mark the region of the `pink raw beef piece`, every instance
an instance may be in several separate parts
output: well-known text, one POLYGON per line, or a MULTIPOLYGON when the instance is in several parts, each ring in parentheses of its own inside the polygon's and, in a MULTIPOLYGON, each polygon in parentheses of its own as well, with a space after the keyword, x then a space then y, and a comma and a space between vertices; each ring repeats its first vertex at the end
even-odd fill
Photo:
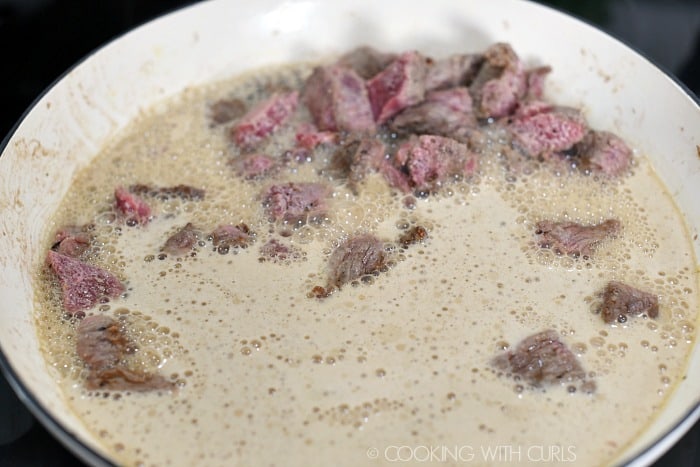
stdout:
POLYGON ((90 265, 79 260, 50 250, 47 256, 47 262, 57 275, 63 292, 63 301, 65 309, 72 315, 88 310, 97 304, 104 297, 115 298, 125 291, 125 287, 113 274, 96 266, 90 265))
POLYGON ((115 189, 115 197, 117 210, 126 218, 128 224, 145 224, 149 222, 151 218, 151 208, 142 198, 132 193, 123 187, 120 186, 115 189))
POLYGON ((366 83, 374 117, 378 124, 382 124, 406 108, 417 104, 424 99, 426 89, 425 85, 427 72, 427 63, 425 57, 413 50, 402 54, 384 70, 366 83))
POLYGON ((275 93, 252 108, 231 128, 231 134, 235 143, 240 147, 244 149, 253 149, 284 124, 293 114, 296 110, 298 102, 298 93, 295 91, 285 93, 275 93))

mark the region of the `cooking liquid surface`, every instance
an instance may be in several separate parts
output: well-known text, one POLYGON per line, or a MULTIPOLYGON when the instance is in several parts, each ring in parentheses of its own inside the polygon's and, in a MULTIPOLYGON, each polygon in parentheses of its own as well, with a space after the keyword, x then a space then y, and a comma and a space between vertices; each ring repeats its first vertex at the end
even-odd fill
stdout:
MULTIPOLYGON (((633 173, 613 182, 580 175, 555 175, 547 167, 514 178, 504 171, 497 152, 482 155, 482 173, 475 179, 451 183, 407 209, 404 196, 389 189, 379 174, 368 177, 355 196, 342 182, 319 174, 333 150, 317 148, 311 162, 291 163, 263 180, 245 181, 227 164, 238 152, 227 140, 227 125, 211 126, 206 109, 218 98, 237 96, 251 103, 282 82, 296 88, 310 70, 303 66, 190 90, 140 117, 81 173, 56 216, 55 226, 95 222, 97 234, 89 261, 115 272, 127 285, 127 295, 88 312, 121 318, 138 350, 128 357, 131 367, 159 373, 181 383, 176 392, 138 394, 90 392, 84 388, 85 367, 75 353, 75 322, 66 318, 53 274, 41 270, 37 325, 48 361, 65 391, 67 401, 119 463, 153 465, 388 465, 400 460, 454 464, 573 462, 584 466, 609 462, 651 421, 682 376, 695 334, 697 299, 696 264, 687 232, 671 199, 644 157, 637 156, 633 173), (597 390, 589 395, 577 384, 534 387, 493 370, 492 359, 528 335, 552 327, 577 356, 597 390), (314 285, 326 286, 327 258, 337 245, 356 232, 371 232, 384 240, 393 265, 386 272, 346 285, 325 300, 308 297, 314 285), (545 218, 595 224, 612 216, 622 221, 622 235, 601 245, 592 259, 561 257, 534 245, 534 223, 545 218), (272 183, 321 180, 335 188, 327 216, 298 226, 269 222, 259 194, 272 183), (136 183, 164 186, 187 184, 206 189, 204 201, 153 201, 154 219, 147 226, 127 227, 112 211, 114 186, 136 183), (624 325, 608 326, 596 312, 597 294, 609 280, 621 280, 659 295, 659 318, 632 317, 624 325), (220 255, 206 237, 217 225, 245 222, 256 235, 253 244, 220 255), (159 257, 166 238, 190 221, 205 233, 193 255, 159 257), (410 227, 420 225, 429 231, 426 242, 402 248, 396 240, 410 227), (263 257, 259 248, 274 237, 293 251, 285 260, 263 257)), ((293 124, 262 152, 275 156, 293 146, 293 124)), ((46 233, 49 248, 54 231, 46 233)))

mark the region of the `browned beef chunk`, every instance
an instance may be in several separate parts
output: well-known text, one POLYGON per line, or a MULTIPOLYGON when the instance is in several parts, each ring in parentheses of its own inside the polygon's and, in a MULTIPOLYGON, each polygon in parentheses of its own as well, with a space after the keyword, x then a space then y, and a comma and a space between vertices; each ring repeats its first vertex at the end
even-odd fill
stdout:
POLYGON ((425 82, 427 71, 427 61, 419 52, 410 51, 402 54, 381 72, 366 83, 374 119, 377 123, 382 124, 404 109, 417 104, 423 100, 425 95, 425 82))
POLYGON ((386 262, 386 256, 383 246, 383 242, 371 234, 361 234, 350 238, 338 247, 332 254, 329 260, 329 286, 338 287, 368 274, 379 272, 386 262))
POLYGON ((556 107, 540 101, 532 101, 520 107, 512 119, 508 127, 514 136, 514 145, 523 150, 527 155, 532 157, 541 156, 546 159, 551 157, 556 153, 568 150, 583 139, 588 129, 585 121, 578 110, 566 107, 556 107))
POLYGON ((98 370, 118 364, 128 350, 128 341, 122 333, 119 323, 110 317, 99 315, 84 318, 78 327, 77 350, 78 356, 93 369, 98 370))
POLYGON ((399 242, 402 246, 406 247, 413 244, 419 243, 423 241, 428 237, 428 233, 425 227, 421 226, 414 226, 407 231, 399 237, 399 242))
POLYGON ((142 373, 134 371, 122 366, 116 366, 109 368, 90 372, 86 380, 86 388, 94 390, 131 391, 141 392, 155 390, 173 390, 177 386, 172 382, 158 374, 142 373))
POLYGON ((426 90, 431 90, 442 89, 460 86, 468 86, 474 78, 479 70, 484 60, 483 54, 456 54, 446 58, 434 61, 428 64, 426 80, 426 90))
POLYGON ((395 155, 395 160, 398 165, 404 167, 411 185, 415 189, 421 191, 429 191, 437 188, 451 176, 468 176, 474 174, 478 167, 478 157, 470 151, 466 145, 449 138, 433 135, 423 135, 418 137, 413 136, 405 143, 400 146, 395 155))
POLYGON ((214 247, 219 253, 224 254, 228 252, 232 248, 244 248, 253 240, 253 235, 249 227, 245 223, 241 223, 235 226, 231 225, 221 225, 214 230, 210 235, 214 247))
POLYGON ((266 261, 279 262, 289 260, 294 260, 302 257, 302 253, 299 249, 287 244, 281 242, 280 240, 273 238, 260 247, 260 261, 266 261))
POLYGON ((476 120, 472 111, 472 101, 468 89, 464 87, 456 87, 445 90, 429 92, 423 102, 404 110, 391 120, 389 125, 391 129, 403 133, 426 134, 433 134, 445 136, 450 136, 460 128, 476 126, 476 120))
POLYGON ((188 223, 167 239, 161 250, 169 255, 180 256, 189 253, 196 245, 201 236, 201 231, 195 228, 192 223, 188 223))
POLYGON ((89 247, 92 241, 92 237, 89 232, 95 227, 91 225, 75 226, 65 226, 58 230, 55 236, 55 242, 51 249, 63 255, 76 258, 80 257, 89 247))
POLYGON ((231 135, 236 145, 247 150, 253 149, 281 127, 290 119, 296 110, 298 102, 298 94, 295 90, 290 92, 276 92, 253 107, 231 128, 231 135))
POLYGON ((527 76, 522 63, 509 44, 497 43, 488 48, 484 54, 485 62, 469 88, 475 100, 475 109, 478 116, 482 118, 500 118, 513 113, 517 107, 520 100, 527 94, 527 76))
POLYGON ((327 207, 326 199, 330 194, 330 189, 325 185, 317 183, 297 183, 291 182, 285 184, 273 185, 266 190, 263 196, 263 203, 267 208, 268 212, 274 220, 283 220, 289 222, 305 222, 309 219, 323 215, 326 211, 327 207))
POLYGON ((210 118, 214 124, 220 124, 230 122, 243 116, 246 111, 246 106, 244 102, 239 99, 220 99, 210 105, 209 110, 210 118))
POLYGON ((115 189, 115 201, 117 210, 124 218, 127 224, 131 226, 148 223, 151 219, 152 215, 150 206, 140 197, 120 186, 115 189))
POLYGON ((622 139, 612 133, 604 131, 589 131, 582 140, 573 148, 569 157, 582 170, 588 172, 600 173, 611 176, 617 176, 622 174, 629 168, 632 157, 632 152, 622 139))
POLYGON ((231 161, 230 164, 236 171, 239 176, 249 180, 263 177, 275 169, 275 160, 271 157, 267 155, 258 153, 252 153, 243 155, 231 161))
POLYGON ((154 197, 164 201, 169 199, 178 198, 184 200, 202 200, 205 196, 205 190, 191 186, 182 184, 168 187, 161 187, 142 184, 136 184, 129 187, 129 191, 136 195, 144 197, 154 197))
POLYGON ((544 87, 546 78, 552 70, 548 65, 527 70, 526 72, 527 78, 527 98, 533 100, 541 100, 544 93, 544 87))
POLYGON ((606 323, 616 322, 625 323, 630 315, 640 315, 644 314, 651 318, 657 318, 659 311, 658 299, 657 296, 617 281, 610 281, 601 293, 603 302, 600 308, 601 315, 606 323))
POLYGON ((57 275, 62 288, 64 309, 72 315, 81 313, 97 304, 102 298, 117 298, 125 289, 124 285, 111 273, 95 266, 87 264, 77 259, 50 250, 47 255, 47 262, 57 275))
POLYGON ((537 241, 540 247, 552 249, 556 254, 588 257, 592 255, 600 243, 607 238, 615 238, 621 228, 620 222, 615 219, 609 219, 599 224, 586 226, 572 222, 563 222, 541 221, 536 224, 536 231, 537 241))
POLYGON ((309 110, 315 124, 320 130, 329 131, 343 131, 365 133, 375 133, 376 127, 365 83, 352 69, 337 65, 333 65, 325 67, 317 67, 305 83, 302 95, 302 100, 309 110))
POLYGON ((496 367, 513 375, 519 376, 531 384, 537 386, 544 384, 565 383, 585 378, 585 373, 577 358, 559 338, 558 334, 553 330, 547 330, 530 336, 521 341, 515 348, 498 357, 493 361, 496 367))
POLYGON ((302 148, 311 150, 320 145, 333 145, 337 143, 338 137, 338 133, 331 131, 319 131, 314 125, 308 124, 304 124, 299 127, 295 136, 297 145, 302 148))
POLYGON ((365 138, 358 140, 352 141, 337 149, 333 155, 329 167, 323 172, 339 178, 347 178, 349 186, 355 191, 357 186, 370 172, 379 170, 385 159, 386 149, 385 145, 379 140, 371 138, 365 138))
POLYGON ((411 191, 411 182, 405 167, 396 167, 389 161, 385 161, 380 168, 380 172, 389 185, 390 186, 399 190, 402 192, 407 193, 411 191))
POLYGON ((345 54, 338 60, 337 64, 344 67, 352 69, 356 73, 363 79, 370 79, 387 67, 396 58, 396 54, 379 52, 371 47, 365 46, 361 46, 345 54))
POLYGON ((77 354, 88 365, 90 372, 86 381, 86 388, 92 389, 144 391, 158 389, 174 389, 174 384, 159 375, 142 373, 130 370, 123 363, 124 355, 133 351, 118 322, 109 317, 103 316, 91 316, 84 319, 77 328, 77 354))

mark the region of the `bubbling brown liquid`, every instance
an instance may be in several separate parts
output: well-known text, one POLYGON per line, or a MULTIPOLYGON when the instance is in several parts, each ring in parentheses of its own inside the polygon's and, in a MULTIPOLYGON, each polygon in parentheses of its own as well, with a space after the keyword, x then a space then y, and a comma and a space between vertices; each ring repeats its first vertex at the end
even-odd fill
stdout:
MULTIPOLYGON (((39 272, 37 325, 45 353, 73 409, 118 462, 133 465, 389 465, 399 459, 421 462, 427 448, 438 448, 435 460, 480 463, 571 461, 586 465, 609 462, 654 418, 681 377, 694 339, 698 305, 696 264, 687 231, 676 208, 646 159, 637 155, 632 174, 616 182, 575 174, 556 175, 544 166, 514 178, 503 169, 497 149, 483 155, 479 178, 448 184, 437 193, 411 203, 389 189, 379 175, 370 175, 356 195, 339 180, 331 180, 334 192, 326 218, 300 225, 271 224, 261 204, 260 191, 275 181, 330 181, 318 173, 332 155, 329 149, 317 148, 310 162, 289 165, 265 180, 247 181, 238 178, 227 162, 238 153, 227 140, 225 126, 209 126, 207 104, 223 97, 236 97, 251 103, 273 88, 301 86, 309 66, 269 71, 187 91, 138 118, 79 175, 52 225, 96 223, 90 261, 119 275, 127 284, 126 296, 90 310, 124 320, 137 350, 129 358, 130 366, 166 376, 181 385, 175 393, 106 393, 84 390, 85 367, 75 354, 76 321, 65 318, 55 278, 46 269, 39 272), (534 388, 496 373, 489 361, 528 335, 547 328, 557 330, 579 359, 598 389, 590 395, 564 387, 534 388), (355 232, 371 232, 384 239, 395 263, 387 272, 347 285, 325 300, 308 298, 310 289, 325 282, 327 260, 333 249, 355 232), (604 242, 592 259, 558 256, 534 245, 534 223, 543 219, 596 223, 612 216, 624 226, 619 238, 604 242), (163 186, 187 184, 206 189, 204 201, 154 201, 155 219, 145 227, 126 227, 112 214, 113 187, 135 183, 163 186), (660 296, 659 319, 637 317, 622 325, 607 326, 596 313, 596 292, 612 279, 627 281, 660 296), (218 225, 246 223, 256 235, 253 244, 222 255, 204 240, 192 254, 179 258, 159 254, 166 238, 189 221, 208 233, 218 225), (297 252, 282 260, 261 260, 259 249, 270 238, 282 239, 297 252), (400 235, 417 224, 428 230, 428 241, 404 249, 396 242, 400 235)), ((262 151, 276 156, 293 145, 292 124, 277 135, 262 151)), ((392 145, 394 135, 382 135, 392 145)))

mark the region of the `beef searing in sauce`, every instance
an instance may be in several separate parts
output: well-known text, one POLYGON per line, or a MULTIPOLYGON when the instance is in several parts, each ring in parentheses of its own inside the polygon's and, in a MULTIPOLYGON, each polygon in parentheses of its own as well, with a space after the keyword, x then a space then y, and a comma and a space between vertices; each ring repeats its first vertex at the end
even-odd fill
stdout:
POLYGON ((239 99, 220 99, 213 103, 209 107, 209 116, 213 124, 217 125, 230 122, 243 116, 247 109, 245 103, 239 99))
POLYGON ((275 93, 262 101, 248 111, 230 130, 230 135, 237 146, 248 151, 254 149, 287 122, 296 110, 298 102, 298 92, 294 91, 283 93, 275 93))
POLYGON ((429 61, 425 83, 426 91, 430 91, 470 85, 484 62, 484 58, 482 54, 455 54, 442 59, 429 61))
MULTIPOLYGON (((548 385, 560 383, 568 383, 585 379, 585 372, 577 358, 560 339, 556 331, 552 330, 547 330, 529 336, 524 339, 514 348, 497 357, 492 361, 495 367, 512 375, 520 377, 534 386, 548 385)), ((592 392, 596 386, 589 380, 584 386, 585 391, 592 392)))
POLYGON ((411 228, 399 237, 399 243, 404 247, 414 244, 423 242, 428 236, 428 232, 425 227, 419 225, 411 228))
POLYGON ((318 130, 313 124, 305 124, 298 127, 295 137, 297 146, 304 149, 312 149, 322 145, 333 145, 337 144, 339 136, 337 132, 331 131, 324 131, 318 130))
POLYGON ((182 184, 168 187, 161 187, 142 184, 136 184, 129 187, 129 192, 142 197, 153 197, 164 201, 175 198, 186 200, 198 201, 204 199, 206 193, 204 189, 182 184))
POLYGON ((428 192, 436 189, 450 177, 458 176, 463 177, 470 176, 476 172, 478 165, 478 156, 471 151, 466 145, 449 138, 433 135, 423 135, 419 137, 412 137, 399 147, 395 155, 395 162, 407 175, 407 184, 415 190, 428 192))
POLYGON ((263 203, 266 207, 273 220, 282 220, 293 223, 298 222, 305 222, 309 219, 317 218, 325 213, 328 207, 326 200, 330 193, 330 187, 317 183, 291 183, 273 185, 266 190, 263 196, 263 203))
POLYGON ((624 173, 630 166, 632 157, 632 151, 621 138, 611 132, 590 130, 579 143, 572 147, 570 151, 560 156, 575 165, 584 172, 598 173, 610 176, 618 176, 624 173))
POLYGON ((396 59, 396 54, 380 52, 371 47, 365 46, 361 46, 341 56, 337 62, 338 65, 352 69, 356 73, 363 79, 370 79, 376 75, 384 69, 392 62, 396 59))
POLYGON ((429 92, 424 100, 417 105, 407 108, 393 118, 389 124, 390 128, 400 133, 425 134, 433 134, 445 136, 451 136, 463 128, 475 127, 477 123, 473 112, 471 95, 466 87, 455 87, 450 89, 429 92))
POLYGON ((200 230, 196 229, 192 223, 188 223, 167 239, 161 250, 165 253, 175 256, 182 256, 192 251, 197 244, 202 234, 200 230))
POLYGON ((387 259, 383 242, 376 237, 370 234, 361 234, 350 238, 333 251, 328 263, 329 273, 328 282, 330 286, 339 287, 347 283, 357 279, 365 275, 379 272, 385 265, 387 259))
POLYGON ((384 143, 376 139, 370 138, 363 138, 359 140, 352 141, 340 147, 334 152, 329 165, 323 172, 338 178, 347 178, 349 187, 356 193, 360 182, 371 172, 380 170, 385 161, 386 147, 384 143))
POLYGON ((302 92, 302 101, 308 109, 316 126, 321 130, 328 131, 342 131, 371 134, 376 132, 376 124, 373 116, 367 89, 364 81, 354 70, 338 64, 329 66, 315 68, 311 76, 307 79, 302 92))
POLYGON ((601 316, 606 323, 625 323, 629 316, 641 315, 643 314, 651 318, 657 318, 659 313, 658 297, 654 295, 618 281, 610 281, 600 294, 602 299, 602 303, 599 309, 601 316))
POLYGON ((241 223, 237 225, 219 225, 210 235, 213 246, 218 253, 223 254, 228 253, 231 248, 245 248, 253 241, 254 235, 246 223, 241 223))
POLYGON ((513 144, 524 151, 530 157, 540 157, 546 160, 556 156, 556 154, 569 150, 576 144, 583 140, 587 130, 587 126, 585 121, 578 110, 567 107, 558 107, 539 101, 535 101, 520 107, 510 121, 508 127, 514 136, 513 144))
POLYGON ((374 118, 378 124, 382 124, 404 109, 417 104, 423 100, 425 95, 425 82, 427 71, 427 62, 425 57, 413 50, 400 55, 381 72, 376 75, 366 83, 370 102, 374 118))
POLYGON ((118 322, 107 316, 97 315, 84 318, 79 325, 77 331, 77 354, 87 365, 90 371, 85 384, 88 389, 144 391, 164 389, 163 390, 175 389, 175 384, 156 374, 150 374, 142 373, 131 370, 125 366, 122 361, 125 356, 133 351, 118 322))
POLYGON ((120 186, 115 189, 115 204, 117 212, 125 219, 125 223, 129 226, 144 225, 148 223, 152 217, 152 213, 151 208, 146 201, 139 196, 120 186))
POLYGON ((88 224, 89 225, 77 226, 71 225, 60 228, 55 235, 55 242, 50 249, 68 257, 80 258, 89 248, 92 241, 92 235, 89 233, 94 229, 94 225, 88 224))
POLYGON ((563 255, 590 257, 602 241, 609 238, 615 238, 622 228, 619 221, 615 219, 609 219, 599 224, 586 226, 572 222, 554 222, 546 220, 537 223, 535 232, 539 246, 553 250, 556 254, 563 255))
POLYGON ((259 260, 262 261, 281 262, 289 260, 295 260, 301 258, 303 254, 300 249, 285 243, 277 239, 272 238, 259 248, 260 255, 259 260))
POLYGON ((47 263, 56 274, 60 283, 62 290, 64 308, 71 315, 79 316, 84 315, 84 311, 89 309, 105 298, 117 298, 124 292, 125 287, 116 276, 101 268, 83 262, 78 259, 49 250, 46 259, 47 263))

